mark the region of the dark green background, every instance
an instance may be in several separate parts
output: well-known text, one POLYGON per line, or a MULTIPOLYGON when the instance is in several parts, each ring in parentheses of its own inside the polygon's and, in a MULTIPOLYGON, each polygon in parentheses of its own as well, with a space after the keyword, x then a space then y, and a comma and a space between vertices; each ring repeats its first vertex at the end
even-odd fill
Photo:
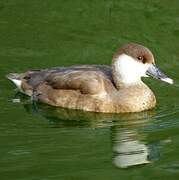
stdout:
POLYGON ((178 83, 179 47, 179 0, 145 0, 141 1, 135 0, 43 0, 0 0, 0 7, 0 132, 0 179, 29 180, 51 179, 80 180, 87 179, 94 180, 104 179, 108 180, 127 179, 141 180, 146 179, 179 179, 179 158, 178 154, 179 142, 179 88, 151 79, 145 81, 155 93, 159 104, 154 110, 142 113, 118 115, 112 115, 81 112, 49 107, 44 105, 32 104, 29 98, 20 96, 22 103, 13 103, 15 93, 13 84, 4 78, 6 74, 12 72, 21 72, 31 69, 43 68, 76 64, 110 64, 113 53, 123 44, 130 42, 138 42, 150 48, 154 54, 158 66, 178 83), (113 149, 124 140, 130 142, 139 142, 148 148, 148 152, 151 163, 146 165, 135 166, 125 169, 117 168, 113 162, 117 154, 113 149))

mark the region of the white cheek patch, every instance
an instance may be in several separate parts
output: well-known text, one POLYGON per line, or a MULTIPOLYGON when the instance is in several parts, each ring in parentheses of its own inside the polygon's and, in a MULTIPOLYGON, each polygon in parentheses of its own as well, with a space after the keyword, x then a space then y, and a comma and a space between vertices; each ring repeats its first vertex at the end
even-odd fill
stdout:
POLYGON ((150 64, 144 64, 137 61, 130 56, 126 55, 127 54, 122 54, 116 59, 115 64, 115 69, 117 74, 117 78, 122 82, 128 84, 137 82, 141 80, 141 77, 147 77, 146 72, 150 64))

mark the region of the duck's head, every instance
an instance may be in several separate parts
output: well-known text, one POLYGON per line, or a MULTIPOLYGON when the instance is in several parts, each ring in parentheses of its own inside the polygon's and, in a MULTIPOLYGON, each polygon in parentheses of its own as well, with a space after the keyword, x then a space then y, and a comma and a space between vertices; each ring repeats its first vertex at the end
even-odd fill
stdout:
POLYGON ((149 77, 149 76, 166 82, 170 84, 173 84, 173 80, 166 76, 155 64, 154 56, 153 55, 151 51, 147 48, 141 45, 135 43, 131 43, 126 45, 119 49, 119 51, 114 55, 113 60, 113 71, 115 78, 119 83, 123 84, 128 85, 136 83, 141 82, 141 77, 149 77))

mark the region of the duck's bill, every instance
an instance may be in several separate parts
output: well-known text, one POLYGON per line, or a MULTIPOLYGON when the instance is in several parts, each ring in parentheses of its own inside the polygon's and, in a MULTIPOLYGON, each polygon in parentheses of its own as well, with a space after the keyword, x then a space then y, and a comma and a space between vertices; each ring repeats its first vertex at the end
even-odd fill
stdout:
POLYGON ((146 72, 147 75, 160 80, 166 82, 170 84, 173 84, 173 80, 165 75, 159 68, 156 68, 158 67, 154 65, 150 65, 146 72))

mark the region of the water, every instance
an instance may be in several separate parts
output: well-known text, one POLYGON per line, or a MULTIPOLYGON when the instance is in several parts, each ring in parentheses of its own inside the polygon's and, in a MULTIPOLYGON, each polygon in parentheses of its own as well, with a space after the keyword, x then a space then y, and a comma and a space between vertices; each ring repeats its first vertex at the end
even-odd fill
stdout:
POLYGON ((131 179, 177 179, 179 175, 179 159, 178 155, 179 141, 179 90, 178 86, 179 46, 179 2, 175 0, 171 1, 166 0, 136 1, 98 0, 88 1, 77 0, 59 1, 41 0, 37 1, 11 0, 1 0, 0 5, 0 81, 1 85, 0 94, 0 177, 4 180, 12 180, 67 179, 131 179), (154 91, 158 101, 157 107, 151 111, 129 114, 107 114, 89 113, 59 108, 53 108, 46 105, 32 103, 29 98, 15 93, 13 84, 4 78, 6 73, 13 72, 22 72, 28 69, 34 69, 77 64, 110 64, 112 56, 116 49, 123 44, 131 41, 140 43, 150 48, 154 53, 157 64, 165 73, 174 79, 176 86, 172 86, 156 80, 146 79, 145 81, 154 91))

